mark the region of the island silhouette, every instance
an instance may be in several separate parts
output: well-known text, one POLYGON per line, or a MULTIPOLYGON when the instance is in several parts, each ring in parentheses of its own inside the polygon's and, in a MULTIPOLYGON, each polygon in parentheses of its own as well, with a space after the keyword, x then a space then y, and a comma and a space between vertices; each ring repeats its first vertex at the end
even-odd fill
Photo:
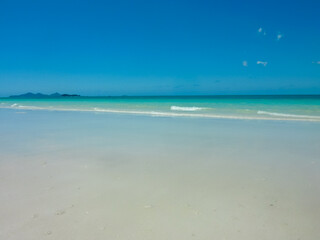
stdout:
POLYGON ((80 97, 80 95, 74 94, 61 94, 56 92, 56 93, 51 94, 33 93, 29 92, 24 94, 18 95, 12 95, 8 97, 13 98, 52 98, 69 97, 80 97))

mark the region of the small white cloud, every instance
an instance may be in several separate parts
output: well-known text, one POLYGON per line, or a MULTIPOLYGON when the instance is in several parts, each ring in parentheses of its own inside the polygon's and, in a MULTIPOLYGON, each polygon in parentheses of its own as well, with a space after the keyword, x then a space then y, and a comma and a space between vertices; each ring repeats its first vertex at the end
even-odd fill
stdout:
POLYGON ((260 64, 264 66, 265 67, 268 63, 269 62, 257 61, 258 66, 260 64))
POLYGON ((283 36, 283 34, 279 33, 277 36, 277 40, 280 40, 283 36))
POLYGON ((266 33, 262 27, 261 26, 258 30, 259 35, 260 34, 263 34, 265 37, 266 33))
POLYGON ((320 61, 315 61, 311 63, 315 64, 319 64, 320 66, 320 61))
POLYGON ((247 67, 248 66, 248 62, 247 61, 243 61, 242 63, 244 67, 247 67))

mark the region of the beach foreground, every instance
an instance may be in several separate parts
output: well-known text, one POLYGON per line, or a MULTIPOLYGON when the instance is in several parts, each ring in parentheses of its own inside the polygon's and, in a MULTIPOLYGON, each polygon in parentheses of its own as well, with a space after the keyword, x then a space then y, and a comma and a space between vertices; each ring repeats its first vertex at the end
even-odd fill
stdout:
POLYGON ((320 157, 320 122, 215 119, 159 117, 94 112, 40 111, 9 109, 0 109, 0 239, 15 240, 56 239, 63 240, 78 239, 153 239, 176 239, 279 240, 294 239, 309 240, 320 239, 320 157))

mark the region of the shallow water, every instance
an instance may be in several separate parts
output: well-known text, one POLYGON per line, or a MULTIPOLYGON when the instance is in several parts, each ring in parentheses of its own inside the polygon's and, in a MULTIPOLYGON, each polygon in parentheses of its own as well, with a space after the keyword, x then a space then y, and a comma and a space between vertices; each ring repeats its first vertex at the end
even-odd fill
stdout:
POLYGON ((226 119, 158 117, 97 112, 35 111, 14 109, 0 109, 0 239, 170 239, 219 239, 242 240, 271 239, 275 240, 294 239, 314 240, 320 238, 319 224, 320 218, 320 123, 303 121, 234 120, 226 119))
POLYGON ((75 111, 84 111, 118 113, 141 115, 175 117, 190 117, 213 118, 236 119, 253 119, 276 120, 316 121, 320 121, 320 96, 315 95, 311 96, 228 96, 178 97, 180 96, 172 97, 81 97, 71 98, 25 99, 4 98, 0 99, 0 108, 5 108, 25 110, 75 111))

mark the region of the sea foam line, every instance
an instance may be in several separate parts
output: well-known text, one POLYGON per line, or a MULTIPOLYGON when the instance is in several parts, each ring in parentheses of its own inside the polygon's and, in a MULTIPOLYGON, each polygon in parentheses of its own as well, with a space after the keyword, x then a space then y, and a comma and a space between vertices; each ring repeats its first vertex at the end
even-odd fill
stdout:
MULTIPOLYGON (((99 112, 112 113, 127 114, 142 115, 160 117, 186 117, 201 118, 224 119, 247 120, 267 120, 290 121, 305 121, 320 122, 320 117, 314 117, 308 116, 311 118, 293 118, 295 117, 287 118, 280 118, 280 116, 271 118, 265 117, 244 116, 226 115, 201 114, 183 113, 162 112, 152 111, 145 111, 127 110, 105 109, 98 108, 88 109, 82 109, 62 108, 58 108, 48 107, 50 108, 31 106, 26 106, 15 104, 10 105, 12 106, 0 106, 0 108, 13 109, 35 110, 54 111, 58 111, 81 112, 99 112)), ((259 111, 261 115, 263 111, 259 111)), ((303 116, 302 114, 297 116, 303 116)))
POLYGON ((316 119, 320 119, 320 116, 303 115, 290 114, 280 113, 271 112, 263 111, 259 111, 256 113, 261 114, 273 116, 283 117, 298 118, 305 118, 316 119))

